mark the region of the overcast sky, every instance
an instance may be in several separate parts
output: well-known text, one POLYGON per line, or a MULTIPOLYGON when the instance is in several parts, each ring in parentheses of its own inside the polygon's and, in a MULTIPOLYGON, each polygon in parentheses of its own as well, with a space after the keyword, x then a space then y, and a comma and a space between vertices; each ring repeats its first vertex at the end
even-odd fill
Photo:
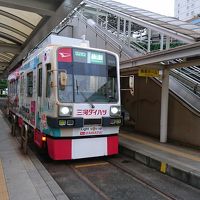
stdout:
POLYGON ((126 4, 131 5, 135 7, 141 8, 147 10, 168 16, 174 16, 174 0, 113 0, 126 4))

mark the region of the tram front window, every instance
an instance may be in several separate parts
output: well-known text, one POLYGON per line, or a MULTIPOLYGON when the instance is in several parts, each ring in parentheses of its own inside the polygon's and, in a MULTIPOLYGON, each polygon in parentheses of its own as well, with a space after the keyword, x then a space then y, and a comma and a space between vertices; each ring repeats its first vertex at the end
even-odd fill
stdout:
POLYGON ((75 97, 75 101, 76 103, 89 102, 117 102, 118 98, 117 99, 116 80, 115 78, 102 77, 98 76, 89 76, 79 75, 75 75, 74 78, 74 84, 75 88, 74 89, 75 97))
MULTIPOLYGON (((88 103, 92 102, 99 103, 103 102, 107 103, 112 102, 118 102, 118 90, 117 71, 116 60, 115 56, 105 53, 101 53, 105 57, 102 57, 106 60, 99 64, 97 63, 89 63, 82 59, 74 59, 72 63, 61 63, 63 64, 58 63, 58 70, 65 70, 67 73, 67 85, 64 87, 59 86, 58 95, 60 101, 64 103, 64 102, 69 103, 83 103, 88 102, 88 103)), ((60 75, 58 73, 58 80, 60 79, 60 75)))

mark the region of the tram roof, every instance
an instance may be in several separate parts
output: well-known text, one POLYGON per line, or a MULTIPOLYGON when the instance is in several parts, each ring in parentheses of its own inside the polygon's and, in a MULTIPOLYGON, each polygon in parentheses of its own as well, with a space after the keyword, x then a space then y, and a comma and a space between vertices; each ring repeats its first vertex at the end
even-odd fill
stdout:
POLYGON ((17 0, 0 0, 0 76, 6 76, 8 71, 18 64, 26 55, 26 54, 45 38, 55 27, 57 25, 76 7, 77 7, 82 0, 17 0))

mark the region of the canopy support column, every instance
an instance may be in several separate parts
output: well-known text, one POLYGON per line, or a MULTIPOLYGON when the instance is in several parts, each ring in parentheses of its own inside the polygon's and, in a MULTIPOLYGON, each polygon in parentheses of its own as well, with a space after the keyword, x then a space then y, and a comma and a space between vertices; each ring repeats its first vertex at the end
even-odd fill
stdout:
POLYGON ((108 27, 108 14, 106 14, 106 27, 105 27, 107 31, 108 27))
POLYGON ((128 46, 130 47, 131 33, 131 21, 128 21, 128 46))
POLYGON ((167 133, 168 117, 168 106, 169 90, 169 69, 164 69, 163 72, 162 81, 162 85, 161 102, 161 110, 160 127, 160 142, 162 143, 166 143, 167 141, 167 133))
POLYGON ((170 48, 170 37, 168 36, 166 36, 166 50, 170 48))
POLYGON ((148 29, 148 47, 147 51, 150 52, 151 48, 150 50, 151 44, 151 29, 148 29))
POLYGON ((117 37, 119 37, 120 33, 120 17, 118 15, 117 20, 117 37))
POLYGON ((126 36, 126 19, 124 19, 124 26, 123 31, 126 36))
POLYGON ((164 36, 165 35, 161 34, 160 43, 160 50, 163 50, 164 42, 164 36))

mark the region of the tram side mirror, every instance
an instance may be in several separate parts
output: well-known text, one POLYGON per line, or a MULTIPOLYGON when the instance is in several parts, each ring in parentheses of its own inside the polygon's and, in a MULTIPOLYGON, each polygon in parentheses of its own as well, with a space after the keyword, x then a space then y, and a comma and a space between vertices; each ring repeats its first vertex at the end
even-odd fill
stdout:
POLYGON ((120 80, 121 86, 120 90, 123 91, 130 91, 131 95, 134 95, 134 75, 129 75, 131 76, 120 76, 120 80))
POLYGON ((134 89, 134 76, 130 76, 129 79, 129 87, 130 89, 134 89))
POLYGON ((129 77, 129 86, 131 95, 134 95, 134 76, 133 75, 129 77))
POLYGON ((60 72, 60 83, 61 87, 65 87, 67 84, 67 73, 65 72, 60 72))

